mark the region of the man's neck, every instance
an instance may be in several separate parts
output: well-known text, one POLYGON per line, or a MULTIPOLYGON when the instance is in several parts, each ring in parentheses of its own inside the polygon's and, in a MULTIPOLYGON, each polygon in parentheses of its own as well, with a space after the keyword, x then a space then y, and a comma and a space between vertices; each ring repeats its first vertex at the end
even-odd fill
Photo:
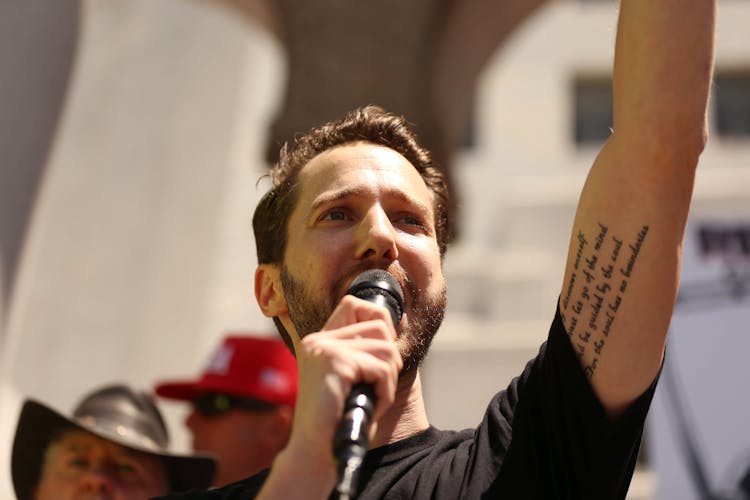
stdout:
POLYGON ((421 388, 421 384, 418 369, 413 372, 404 374, 400 377, 394 403, 386 413, 378 422, 378 427, 370 447, 374 448, 395 442, 414 435, 428 428, 429 424, 426 413, 421 388))

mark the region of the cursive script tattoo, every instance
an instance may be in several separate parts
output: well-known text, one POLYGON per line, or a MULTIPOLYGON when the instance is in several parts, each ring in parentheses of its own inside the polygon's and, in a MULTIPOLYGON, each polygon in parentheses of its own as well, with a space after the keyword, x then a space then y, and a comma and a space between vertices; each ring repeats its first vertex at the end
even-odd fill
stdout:
POLYGON ((608 226, 600 221, 590 235, 579 230, 574 240, 575 256, 569 280, 564 289, 561 301, 562 310, 561 315, 574 349, 580 360, 588 352, 592 353, 584 367, 584 373, 590 378, 594 376, 627 290, 628 284, 649 231, 649 225, 643 225, 636 235, 628 242, 617 235, 611 234, 608 226))

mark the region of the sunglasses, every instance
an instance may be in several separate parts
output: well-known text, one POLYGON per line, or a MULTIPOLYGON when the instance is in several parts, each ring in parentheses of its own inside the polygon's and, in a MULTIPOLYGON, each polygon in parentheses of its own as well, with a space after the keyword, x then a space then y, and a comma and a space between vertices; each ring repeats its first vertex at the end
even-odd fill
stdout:
POLYGON ((191 401, 193 406, 197 412, 204 416, 215 416, 223 414, 233 409, 239 409, 258 412, 267 412, 276 408, 276 405, 258 400, 253 398, 238 397, 220 393, 206 393, 195 397, 191 401))

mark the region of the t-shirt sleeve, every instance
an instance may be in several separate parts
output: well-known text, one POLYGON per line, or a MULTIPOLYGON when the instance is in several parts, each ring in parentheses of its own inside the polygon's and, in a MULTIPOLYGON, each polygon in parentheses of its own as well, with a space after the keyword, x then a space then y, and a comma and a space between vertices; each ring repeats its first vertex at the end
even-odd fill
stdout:
POLYGON ((475 436, 473 466, 473 473, 487 480, 487 468, 501 462, 486 490, 487 498, 498 498, 604 500, 625 498, 635 464, 644 422, 655 389, 656 381, 618 418, 613 420, 608 417, 585 376, 565 330, 558 308, 547 339, 536 358, 529 362, 521 376, 513 380, 508 388, 493 399, 475 436))

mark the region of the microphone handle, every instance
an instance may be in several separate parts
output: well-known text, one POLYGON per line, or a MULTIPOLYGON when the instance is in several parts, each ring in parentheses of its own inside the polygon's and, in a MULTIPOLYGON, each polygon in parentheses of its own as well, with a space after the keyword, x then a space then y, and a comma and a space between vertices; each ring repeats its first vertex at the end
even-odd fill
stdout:
POLYGON ((337 466, 339 479, 336 488, 340 500, 352 498, 356 491, 360 467, 369 446, 369 428, 375 401, 375 396, 373 388, 370 384, 358 383, 353 386, 351 391, 345 402, 343 418, 334 439, 333 451, 337 466))

